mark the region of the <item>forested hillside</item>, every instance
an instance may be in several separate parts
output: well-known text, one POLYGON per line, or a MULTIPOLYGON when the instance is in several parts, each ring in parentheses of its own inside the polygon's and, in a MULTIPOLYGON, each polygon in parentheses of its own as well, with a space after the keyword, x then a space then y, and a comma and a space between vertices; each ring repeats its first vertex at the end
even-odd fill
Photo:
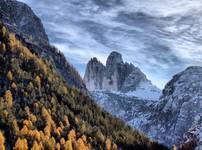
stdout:
POLYGON ((38 54, 39 56, 44 58, 50 61, 52 65, 60 76, 64 79, 69 86, 78 88, 79 89, 87 93, 87 91, 85 85, 76 69, 67 61, 63 53, 49 43, 48 37, 46 33, 42 23, 39 17, 37 17, 30 7, 24 3, 14 0, 0 0, 0 19, 9 30, 16 34, 16 38, 17 37, 26 43, 26 47, 27 47, 33 50, 33 52, 38 54))
POLYGON ((88 95, 84 94, 78 90, 67 86, 65 81, 59 76, 54 68, 49 61, 43 59, 33 52, 35 51, 28 48, 11 33, 1 24, 0 27, 0 131, 0 149, 6 149, 25 150, 30 149, 34 150, 47 149, 62 149, 67 150, 76 149, 80 150, 97 149, 113 149, 115 150, 119 148, 126 149, 132 149, 145 150, 149 149, 153 150, 160 149, 167 149, 165 147, 151 141, 146 137, 130 127, 125 125, 123 122, 113 117, 99 108, 88 95))

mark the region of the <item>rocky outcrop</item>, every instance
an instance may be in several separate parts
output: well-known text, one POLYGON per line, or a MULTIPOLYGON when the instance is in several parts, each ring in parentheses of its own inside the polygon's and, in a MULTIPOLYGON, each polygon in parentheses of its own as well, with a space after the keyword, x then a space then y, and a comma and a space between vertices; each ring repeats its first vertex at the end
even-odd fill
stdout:
POLYGON ((124 82, 122 89, 122 91, 129 91, 134 90, 137 88, 137 84, 138 85, 142 82, 150 82, 152 84, 147 78, 145 74, 141 72, 142 71, 138 68, 136 66, 134 70, 133 68, 133 70, 127 77, 124 82))
POLYGON ((48 38, 45 31, 40 19, 36 16, 30 7, 23 3, 19 2, 15 0, 0 0, 0 17, 1 19, 8 28, 13 32, 17 33, 22 36, 34 42, 41 43, 49 43, 48 38))
POLYGON ((199 131, 199 133, 196 132, 202 129, 197 125, 200 125, 202 116, 202 75, 202 67, 189 67, 184 71, 174 76, 172 80, 166 85, 162 95, 158 104, 153 108, 154 110, 153 114, 148 118, 149 122, 143 123, 140 128, 146 133, 148 133, 153 139, 157 140, 162 143, 172 146, 174 144, 179 144, 184 142, 183 140, 183 136, 192 134, 192 137, 197 137, 198 141, 202 141, 202 138, 199 131))
POLYGON ((57 73, 61 75, 62 78, 66 81, 69 86, 74 87, 80 89, 85 92, 87 92, 87 90, 83 81, 79 74, 71 64, 69 64, 64 55, 57 49, 49 44, 48 38, 45 31, 40 19, 36 16, 30 7, 23 3, 15 0, 0 0, 0 21, 2 21, 9 29, 10 30, 15 33, 18 38, 19 39, 30 49, 35 53, 41 57, 42 57, 48 60, 54 66, 57 73))
POLYGON ((87 65, 86 70, 85 76, 84 79, 86 85, 90 91, 102 89, 102 87, 103 77, 106 70, 105 66, 100 62, 96 59, 98 58, 92 58, 87 65), (90 79, 92 80, 89 80, 90 79))
POLYGON ((87 65, 86 72, 85 71, 84 81, 86 84, 87 88, 91 91, 102 90, 113 91, 117 91, 125 93, 130 91, 134 91, 142 84, 140 83, 146 82, 152 85, 152 84, 141 70, 133 65, 134 64, 124 63, 121 54, 117 52, 112 52, 107 59, 106 64, 106 66, 105 66, 95 58, 91 59, 87 65))

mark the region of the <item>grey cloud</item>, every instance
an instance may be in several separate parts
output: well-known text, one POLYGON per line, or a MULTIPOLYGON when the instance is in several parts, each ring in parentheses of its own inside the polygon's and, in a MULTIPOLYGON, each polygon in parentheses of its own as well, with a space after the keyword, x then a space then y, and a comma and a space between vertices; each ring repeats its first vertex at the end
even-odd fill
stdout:
POLYGON ((44 24, 50 40, 52 44, 56 45, 65 55, 70 62, 77 67, 81 74, 83 74, 85 65, 90 58, 96 56, 104 63, 108 54, 114 50, 121 52, 125 60, 133 63, 141 68, 154 83, 161 87, 171 78, 173 74, 185 69, 186 66, 198 64, 202 64, 202 46, 201 42, 202 36, 202 20, 200 16, 202 15, 201 6, 202 8, 202 2, 197 0, 183 0, 179 1, 173 0, 115 0, 46 0, 22 0, 32 7, 35 12, 42 20, 44 24))

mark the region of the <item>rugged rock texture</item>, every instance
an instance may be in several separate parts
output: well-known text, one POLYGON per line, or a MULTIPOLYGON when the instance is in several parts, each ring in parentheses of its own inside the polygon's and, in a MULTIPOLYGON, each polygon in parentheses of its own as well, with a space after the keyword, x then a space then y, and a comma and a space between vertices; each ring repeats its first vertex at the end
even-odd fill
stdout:
POLYGON ((142 82, 147 82, 151 84, 153 84, 149 81, 148 80, 145 74, 141 72, 142 71, 138 68, 136 66, 134 70, 133 68, 133 71, 128 75, 123 84, 122 91, 130 91, 135 89, 136 91, 137 85, 138 85, 142 82))
POLYGON ((157 141, 170 147, 175 144, 179 146, 181 143, 192 141, 192 140, 197 141, 198 146, 195 150, 200 150, 202 147, 202 102, 202 67, 189 67, 184 71, 175 75, 171 81, 166 85, 160 98, 159 101, 150 101, 139 98, 134 96, 127 93, 100 91, 95 91, 91 93, 95 98, 98 104, 104 108, 104 109, 122 119, 132 126, 142 131, 148 135, 153 139, 157 141))
POLYGON ((0 21, 2 21, 10 30, 16 34, 19 39, 31 49, 35 53, 50 61, 53 65, 55 69, 65 80, 69 86, 77 88, 82 90, 83 91, 87 92, 87 90, 84 83, 82 79, 78 73, 74 68, 73 66, 68 63, 65 57, 60 51, 49 44, 47 35, 46 34, 42 24, 40 20, 34 13, 31 9, 30 7, 23 3, 19 2, 15 0, 0 0, 0 21))
MULTIPOLYGON (((91 91, 101 90, 112 91, 117 91, 125 93, 130 91, 134 91, 138 88, 140 87, 141 83, 147 83, 151 85, 153 84, 147 79, 147 78, 144 73, 142 73, 140 69, 136 67, 132 64, 126 63, 123 62, 121 54, 120 54, 116 52, 112 52, 107 59, 106 64, 106 66, 105 66, 95 58, 91 59, 88 64, 86 70, 84 78, 84 82, 86 83, 87 88, 91 91)), ((157 92, 159 92, 158 89, 157 92)))
POLYGON ((146 116, 151 115, 152 109, 155 103, 158 103, 155 101, 150 101, 146 100, 131 96, 128 96, 124 94, 110 92, 108 91, 93 91, 95 92, 91 92, 92 96, 96 98, 96 101, 98 105, 99 105, 107 111, 112 114, 119 118, 120 118, 126 122, 130 125, 136 128, 137 127, 139 127, 143 121, 145 121, 146 116))
POLYGON ((24 37, 28 38, 33 41, 39 43, 49 43, 48 40, 48 38, 42 24, 40 19, 34 14, 30 7, 23 3, 19 2, 15 0, 0 0, 0 17, 3 22, 8 26, 10 30, 14 32, 24 36, 24 37))
POLYGON ((163 94, 160 99, 160 102, 154 107, 154 111, 150 117, 148 117, 149 122, 145 122, 139 127, 150 136, 155 139, 162 143, 164 143, 170 146, 174 144, 180 144, 183 140, 183 136, 190 138, 197 138, 199 141, 199 145, 201 144, 202 138, 201 134, 201 130, 202 106, 202 67, 189 67, 184 71, 174 76, 172 80, 166 85, 164 91, 163 89, 163 94))
POLYGON ((100 62, 96 59, 98 58, 92 58, 88 63, 86 69, 85 77, 84 78, 86 85, 90 91, 102 89, 102 87, 103 77, 106 70, 105 66, 100 62), (89 80, 90 79, 92 80, 89 80))

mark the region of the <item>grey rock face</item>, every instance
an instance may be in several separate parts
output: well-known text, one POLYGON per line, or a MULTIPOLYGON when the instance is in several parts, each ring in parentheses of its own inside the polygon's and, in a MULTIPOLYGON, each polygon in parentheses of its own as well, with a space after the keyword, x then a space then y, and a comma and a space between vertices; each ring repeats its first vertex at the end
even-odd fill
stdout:
POLYGON ((104 89, 109 90, 111 89, 115 91, 119 91, 123 88, 123 84, 125 80, 129 75, 135 67, 132 64, 124 63, 122 58, 121 54, 116 52, 112 52, 107 59, 106 64, 106 71, 104 79, 103 88, 104 89))
POLYGON ((23 3, 19 2, 15 0, 0 0, 0 21, 2 21, 9 29, 10 30, 15 33, 19 40, 20 40, 31 50, 38 55, 44 58, 50 62, 54 66, 57 71, 58 74, 62 76, 69 86, 71 86, 80 89, 85 92, 87 93, 87 90, 85 85, 82 79, 79 74, 72 65, 69 64, 66 59, 64 55, 57 49, 49 44, 48 38, 42 24, 40 19, 36 16, 30 7, 23 3))
POLYGON ((23 36, 34 42, 41 43, 49 43, 48 38, 45 31, 40 19, 34 14, 30 7, 23 3, 19 2, 15 0, 0 0, 0 17, 3 22, 8 26, 10 30, 23 36))
MULTIPOLYGON (((200 122, 202 109, 202 67, 189 67, 184 71, 174 76, 172 80, 166 85, 163 91, 163 95, 161 96, 160 101, 153 109, 155 110, 149 118, 150 121, 146 123, 141 126, 142 130, 150 135, 153 139, 157 140, 162 143, 172 146, 174 144, 180 144, 183 140, 183 136, 187 134, 192 129, 200 122)), ((200 141, 202 141, 202 137, 195 135, 200 141)))
POLYGON ((90 91, 93 90, 97 90, 102 89, 102 87, 103 77, 106 70, 105 66, 100 62, 96 59, 98 58, 94 58, 92 59, 91 59, 87 65, 86 71, 84 79, 86 85, 90 91), (93 80, 88 80, 91 79, 93 80))
POLYGON ((142 82, 149 82, 145 74, 141 72, 141 70, 139 68, 135 67, 135 68, 129 75, 125 80, 122 88, 122 91, 129 91, 133 89, 134 91, 137 87, 137 85, 138 85, 142 82))
POLYGON ((84 78, 84 82, 86 83, 87 87, 90 91, 101 90, 117 91, 126 92, 135 90, 138 85, 142 82, 144 82, 149 81, 144 74, 145 73, 142 73, 140 69, 136 67, 132 64, 124 63, 121 54, 116 52, 112 52, 109 56, 106 62, 106 66, 105 66, 99 62, 95 58, 90 60, 87 66, 84 78))
POLYGON ((123 60, 121 54, 117 52, 114 51, 112 52, 111 53, 108 57, 106 64, 106 67, 109 68, 112 66, 117 66, 115 65, 123 64, 123 60))

